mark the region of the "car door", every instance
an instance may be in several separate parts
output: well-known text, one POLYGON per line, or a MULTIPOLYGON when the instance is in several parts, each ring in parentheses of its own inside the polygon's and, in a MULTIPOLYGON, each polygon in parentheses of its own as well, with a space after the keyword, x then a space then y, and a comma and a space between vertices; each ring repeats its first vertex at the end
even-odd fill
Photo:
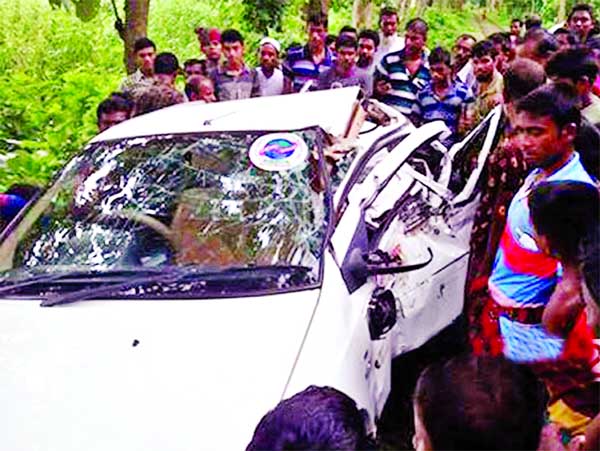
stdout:
MULTIPOLYGON (((468 261, 469 239, 473 219, 478 203, 479 183, 489 154, 498 140, 500 109, 496 109, 461 142, 446 150, 437 140, 446 130, 440 123, 426 124, 412 133, 376 164, 365 173, 351 175, 356 182, 344 188, 345 192, 337 204, 339 222, 331 241, 344 278, 352 297, 371 296, 370 306, 382 303, 387 310, 390 298, 394 300, 395 322, 390 328, 389 315, 367 312, 367 320, 378 323, 370 327, 383 333, 383 337, 373 337, 373 365, 383 367, 395 356, 419 347, 453 321, 462 311, 465 278, 468 261)), ((383 392, 385 377, 373 379, 374 392, 383 392)))

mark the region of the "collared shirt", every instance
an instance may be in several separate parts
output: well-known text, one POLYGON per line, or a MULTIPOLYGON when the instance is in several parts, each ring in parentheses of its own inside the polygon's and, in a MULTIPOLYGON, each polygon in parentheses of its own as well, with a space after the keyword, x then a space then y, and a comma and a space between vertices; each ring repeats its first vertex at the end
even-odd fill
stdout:
POLYGON ((360 86, 363 91, 363 94, 368 98, 371 94, 371 89, 372 83, 370 75, 365 71, 354 66, 348 75, 340 76, 335 69, 335 67, 331 67, 320 74, 318 82, 318 90, 333 89, 343 87, 356 86, 360 86))
POLYGON ((229 72, 225 67, 219 67, 210 74, 214 84, 216 97, 221 101, 235 100, 240 99, 251 98, 255 84, 256 74, 255 70, 251 69, 244 65, 243 69, 238 73, 229 72))
POLYGON ((458 81, 451 84, 445 96, 441 99, 434 91, 432 83, 430 83, 422 90, 417 95, 417 101, 414 106, 413 112, 416 116, 421 118, 424 122, 428 122, 442 119, 455 136, 458 131, 458 126, 461 114, 464 106, 475 101, 472 92, 467 86, 458 81))
POLYGON ((535 186, 543 181, 558 181, 565 180, 578 181, 593 184, 592 179, 582 166, 578 153, 574 153, 570 161, 546 178, 541 169, 535 169, 527 177, 524 183, 512 200, 508 211, 506 224, 495 259, 492 271, 488 284, 491 296, 499 304, 506 307, 533 307, 546 305, 557 283, 559 266, 558 261, 546 255, 537 247, 534 237, 534 228, 531 221, 528 200, 528 195, 535 186))
POLYGON ((489 84, 483 84, 476 82, 473 88, 476 97, 474 107, 474 113, 475 123, 479 123, 492 109, 502 101, 503 87, 503 76, 496 70, 494 70, 492 78, 489 84))
POLYGON ((143 74, 139 68, 135 72, 123 79, 120 85, 119 90, 122 92, 135 93, 137 90, 146 88, 150 86, 154 83, 154 78, 151 76, 149 77, 143 74))
POLYGON ((581 110, 581 113, 589 122, 597 127, 600 123, 600 98, 593 94, 591 94, 590 97, 591 103, 587 106, 581 110))
POLYGON ((405 49, 392 53, 385 56, 377 67, 374 78, 376 84, 376 80, 385 80, 389 82, 391 86, 391 90, 383 96, 379 96, 380 100, 389 105, 394 107, 406 116, 410 115, 417 100, 417 93, 427 85, 431 78, 429 70, 426 64, 426 58, 424 53, 421 57, 421 64, 415 74, 411 75, 405 64, 405 49))
POLYGON ((317 89, 317 84, 320 73, 324 72, 333 65, 334 58, 332 53, 326 46, 324 59, 318 64, 314 62, 308 44, 303 47, 289 49, 288 54, 283 66, 284 74, 292 78, 294 92, 299 92, 303 85, 307 82, 313 80, 313 86, 311 90, 317 89))

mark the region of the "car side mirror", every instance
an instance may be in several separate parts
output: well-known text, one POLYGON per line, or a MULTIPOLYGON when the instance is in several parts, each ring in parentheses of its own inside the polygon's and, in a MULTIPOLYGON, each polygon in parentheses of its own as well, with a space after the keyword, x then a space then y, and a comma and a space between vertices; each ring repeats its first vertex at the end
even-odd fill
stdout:
POLYGON ((408 263, 397 263, 397 260, 393 258, 386 253, 380 250, 377 250, 366 255, 361 256, 363 261, 364 269, 368 275, 375 275, 394 274, 408 272, 420 269, 428 265, 433 259, 433 253, 430 247, 427 247, 428 258, 421 262, 406 264, 408 263))
POLYGON ((344 276, 350 292, 354 291, 365 283, 369 276, 375 275, 392 274, 414 271, 422 268, 428 265, 433 259, 433 251, 428 246, 427 250, 429 255, 425 261, 412 264, 397 263, 395 259, 388 254, 381 250, 377 250, 368 254, 363 254, 360 248, 354 248, 350 252, 343 265, 345 276, 344 276))

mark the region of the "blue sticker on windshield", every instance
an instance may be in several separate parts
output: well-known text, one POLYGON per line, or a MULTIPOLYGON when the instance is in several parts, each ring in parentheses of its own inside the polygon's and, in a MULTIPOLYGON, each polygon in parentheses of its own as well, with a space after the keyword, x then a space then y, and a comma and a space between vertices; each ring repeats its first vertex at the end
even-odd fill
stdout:
POLYGON ((251 146, 249 152, 249 158, 254 165, 261 169, 269 171, 286 171, 303 165, 306 161, 308 154, 308 149, 307 145, 302 138, 293 133, 275 133, 261 136, 251 146))

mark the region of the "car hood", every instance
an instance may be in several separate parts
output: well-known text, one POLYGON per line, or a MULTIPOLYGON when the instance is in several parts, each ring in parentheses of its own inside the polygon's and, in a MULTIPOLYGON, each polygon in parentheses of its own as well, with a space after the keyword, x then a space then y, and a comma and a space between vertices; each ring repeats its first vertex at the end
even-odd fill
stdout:
POLYGON ((245 449, 260 418, 280 401, 319 296, 319 290, 301 292, 251 298, 168 301, 86 301, 66 306, 42 308, 34 301, 0 300, 0 391, 2 435, 2 450, 155 450, 245 449))

